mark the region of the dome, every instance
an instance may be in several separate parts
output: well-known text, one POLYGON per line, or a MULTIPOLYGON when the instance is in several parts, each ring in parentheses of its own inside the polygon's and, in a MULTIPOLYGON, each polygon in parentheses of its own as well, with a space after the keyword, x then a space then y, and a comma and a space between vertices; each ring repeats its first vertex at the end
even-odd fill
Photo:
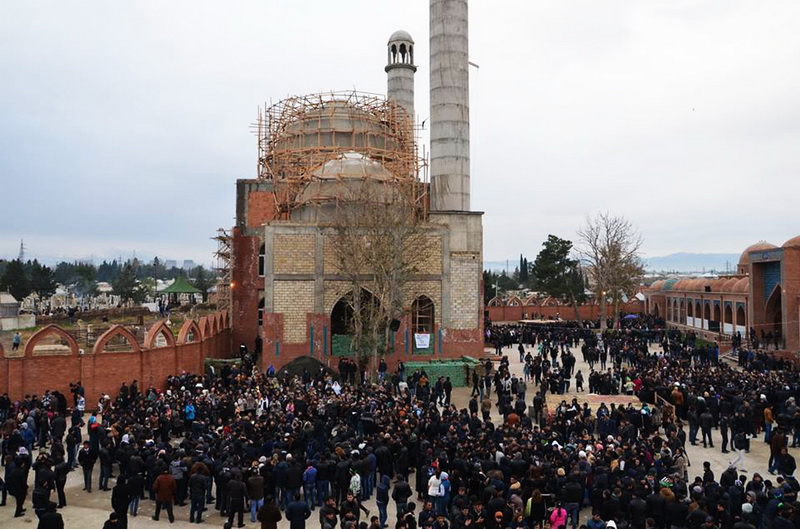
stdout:
POLYGON ((323 164, 311 173, 311 179, 296 198, 300 206, 292 212, 292 220, 309 221, 332 220, 337 206, 346 203, 361 203, 368 201, 380 204, 390 204, 395 200, 397 189, 393 184, 395 180, 393 176, 381 163, 355 152, 346 152, 323 164))
POLYGON ((665 280, 658 280, 656 281, 650 285, 650 290, 660 290, 663 286, 665 282, 665 280))
POLYGON ((783 244, 782 248, 800 248, 800 235, 790 239, 783 244))
POLYGON ((672 290, 676 290, 677 291, 682 290, 686 290, 688 281, 684 279, 685 280, 680 280, 676 283, 673 286, 672 290))
POLYGON ((722 288, 728 280, 724 278, 718 278, 720 279, 712 280, 711 283, 711 291, 714 292, 723 292, 722 288))
POLYGON ((403 30, 399 30, 394 32, 391 36, 389 40, 389 44, 401 41, 409 43, 414 44, 414 41, 409 33, 403 30))
POLYGON ((317 203, 341 200, 359 200, 363 194, 379 200, 387 195, 382 189, 382 184, 393 180, 391 173, 380 163, 356 152, 346 152, 336 158, 325 163, 311 173, 312 179, 305 187, 299 196, 299 202, 304 203, 313 202, 317 203))
POLYGON ((371 159, 364 155, 353 151, 349 151, 342 154, 338 157, 325 163, 311 173, 313 178, 324 180, 330 180, 344 178, 365 178, 381 180, 390 180, 392 176, 381 163, 371 159))
MULTIPOLYGON (((749 256, 750 252, 771 250, 777 248, 776 246, 772 244, 765 241, 760 241, 756 243, 751 245, 745 249, 742 253, 739 261, 739 265, 745 265, 749 264, 749 256)), ((790 239, 787 244, 791 241, 795 239, 790 239)))
POLYGON ((736 291, 734 289, 739 279, 735 278, 730 278, 725 280, 724 284, 721 285, 720 291, 724 293, 732 293, 736 291))
POLYGON ((737 281, 733 288, 733 292, 738 293, 749 293, 749 278, 743 277, 737 281))

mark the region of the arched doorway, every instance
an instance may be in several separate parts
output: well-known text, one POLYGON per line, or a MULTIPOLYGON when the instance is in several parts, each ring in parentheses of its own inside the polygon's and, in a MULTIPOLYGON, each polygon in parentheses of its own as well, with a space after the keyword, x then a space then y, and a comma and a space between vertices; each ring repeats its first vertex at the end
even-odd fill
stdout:
POLYGON ((736 314, 736 323, 737 327, 746 327, 746 316, 744 308, 740 305, 737 309, 736 314))
POLYGON ((687 305, 687 317, 689 318, 693 318, 694 314, 694 312, 693 308, 694 304, 691 302, 690 301, 687 305))
POLYGON ((653 314, 655 318, 660 318, 659 304, 655 302, 654 307, 653 314))
MULTIPOLYGON (((355 354, 352 341, 356 323, 356 309, 359 309, 361 326, 368 326, 372 330, 375 319, 379 314, 379 302, 373 294, 365 289, 361 289, 360 298, 356 300, 352 291, 341 297, 334 306, 331 312, 331 354, 337 356, 349 356, 355 354)), ((379 329, 378 335, 383 334, 379 329)))
POLYGON ((765 307, 765 314, 764 321, 767 332, 771 332, 773 337, 773 342, 782 342, 782 310, 781 287, 779 283, 775 287, 769 297, 765 307))

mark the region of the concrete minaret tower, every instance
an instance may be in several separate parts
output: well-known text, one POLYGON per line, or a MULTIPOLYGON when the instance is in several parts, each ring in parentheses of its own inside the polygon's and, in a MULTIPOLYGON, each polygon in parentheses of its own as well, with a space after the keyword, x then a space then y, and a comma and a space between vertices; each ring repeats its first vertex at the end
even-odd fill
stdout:
POLYGON ((414 63, 414 42, 412 38, 407 32, 401 30, 395 32, 390 38, 388 44, 388 62, 385 68, 388 79, 387 98, 398 103, 407 113, 413 124, 415 120, 414 107, 414 75, 417 69, 414 63))
POLYGON ((431 210, 436 211, 470 211, 470 145, 469 122, 468 21, 468 0, 430 0, 430 132, 431 210))

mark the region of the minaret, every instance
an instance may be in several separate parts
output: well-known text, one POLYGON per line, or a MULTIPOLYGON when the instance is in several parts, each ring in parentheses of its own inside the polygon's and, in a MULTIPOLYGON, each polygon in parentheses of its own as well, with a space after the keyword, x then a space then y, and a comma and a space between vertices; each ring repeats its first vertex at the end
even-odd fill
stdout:
POLYGON ((469 125, 468 20, 468 0, 430 0, 430 143, 431 211, 470 211, 470 148, 469 125))
POLYGON ((414 42, 411 36, 405 31, 400 30, 393 33, 388 42, 388 61, 385 70, 387 74, 387 98, 398 103, 406 112, 413 125, 415 121, 414 106, 414 75, 417 69, 414 63, 414 42))

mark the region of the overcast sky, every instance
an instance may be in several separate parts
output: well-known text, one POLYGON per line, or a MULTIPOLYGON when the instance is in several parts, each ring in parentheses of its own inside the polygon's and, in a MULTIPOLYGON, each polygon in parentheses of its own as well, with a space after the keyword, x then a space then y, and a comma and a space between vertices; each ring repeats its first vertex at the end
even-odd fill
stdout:
MULTIPOLYGON (((549 232, 571 240, 585 216, 601 210, 628 217, 642 232, 648 256, 679 252, 737 252, 761 238, 779 245, 799 233, 800 159, 800 6, 799 2, 707 1, 546 1, 472 0, 470 7, 472 74, 472 207, 483 212, 485 260, 513 258, 522 251, 533 258, 549 232)), ((251 127, 259 105, 295 94, 347 89, 385 93, 386 40, 395 29, 407 29, 417 41, 417 119, 428 118, 428 2, 374 0, 101 2, 0 0, 0 257, 15 257, 23 237, 30 256, 47 255, 107 257, 131 253, 211 262, 214 230, 234 224, 236 179, 255 177, 257 150, 251 127)))

